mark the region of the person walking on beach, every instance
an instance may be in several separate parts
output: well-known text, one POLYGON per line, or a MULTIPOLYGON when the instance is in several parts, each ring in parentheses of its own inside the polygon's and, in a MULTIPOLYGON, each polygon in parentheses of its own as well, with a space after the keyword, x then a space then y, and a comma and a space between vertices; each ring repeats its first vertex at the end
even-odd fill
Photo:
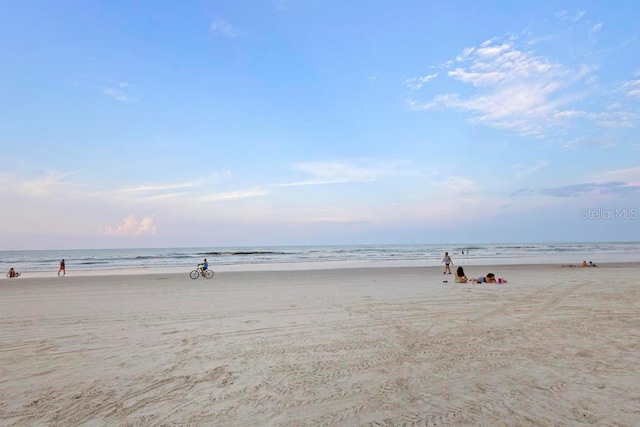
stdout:
POLYGON ((65 276, 66 274, 65 260, 63 258, 60 262, 58 274, 58 276, 60 276, 62 271, 62 276, 65 276))
POLYGON ((452 274, 450 269, 450 265, 453 265, 452 259, 451 258, 448 253, 449 252, 445 252, 444 259, 443 257, 442 263, 446 264, 445 265, 445 269, 443 273, 444 274, 452 274))

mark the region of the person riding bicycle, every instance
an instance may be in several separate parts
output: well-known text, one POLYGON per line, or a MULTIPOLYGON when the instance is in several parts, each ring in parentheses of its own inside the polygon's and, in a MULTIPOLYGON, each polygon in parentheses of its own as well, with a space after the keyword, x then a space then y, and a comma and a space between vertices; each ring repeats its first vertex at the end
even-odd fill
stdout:
POLYGON ((199 264, 198 265, 200 272, 204 277, 206 271, 208 268, 208 263, 206 258, 205 258, 203 263, 199 264))

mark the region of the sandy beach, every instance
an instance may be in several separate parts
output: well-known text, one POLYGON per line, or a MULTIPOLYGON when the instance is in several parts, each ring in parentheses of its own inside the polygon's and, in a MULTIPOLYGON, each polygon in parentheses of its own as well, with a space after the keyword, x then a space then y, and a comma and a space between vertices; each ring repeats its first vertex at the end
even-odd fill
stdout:
POLYGON ((588 268, 562 268, 558 265, 464 266, 469 277, 491 272, 508 279, 508 285, 458 284, 438 267, 383 267, 253 271, 217 271, 213 280, 190 280, 186 273, 123 274, 52 277, 0 279, 0 425, 7 426, 153 426, 176 425, 248 426, 392 426, 403 425, 572 426, 576 425, 637 426, 640 419, 640 263, 620 263, 588 268))

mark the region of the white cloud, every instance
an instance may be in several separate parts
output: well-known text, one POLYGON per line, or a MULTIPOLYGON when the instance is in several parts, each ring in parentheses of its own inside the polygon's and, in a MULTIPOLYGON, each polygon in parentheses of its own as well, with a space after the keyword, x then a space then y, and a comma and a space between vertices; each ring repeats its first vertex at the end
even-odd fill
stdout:
POLYGON ((527 165, 519 164, 513 166, 514 171, 517 176, 521 176, 530 174, 546 168, 550 165, 547 161, 539 161, 531 165, 527 165))
POLYGON ((416 90, 420 89, 427 83, 438 76, 438 72, 434 74, 426 75, 425 76, 407 79, 405 81, 405 85, 411 89, 416 90))
POLYGON ((115 100, 122 102, 129 101, 131 98, 131 93, 134 87, 130 84, 123 82, 108 82, 107 86, 102 87, 102 93, 106 96, 115 100))
POLYGON ((562 11, 557 13, 556 15, 559 19, 567 21, 576 22, 577 22, 582 19, 582 18, 587 12, 584 10, 577 10, 572 12, 568 11, 562 11))
POLYGON ((485 41, 480 48, 474 50, 474 53, 479 57, 485 57, 492 58, 497 57, 503 53, 512 49, 511 45, 507 43, 500 45, 491 45, 492 41, 485 41))
POLYGON ((589 35, 592 36, 594 35, 601 30, 603 26, 602 23, 597 23, 599 24, 595 24, 589 31, 589 35))
POLYGON ((210 28, 210 32, 215 33, 221 34, 227 37, 234 38, 244 37, 249 34, 243 31, 237 27, 221 19, 218 19, 211 23, 210 28))
POLYGON ((139 222, 133 213, 122 220, 119 226, 106 226, 100 234, 111 236, 135 236, 155 234, 157 227, 154 223, 155 219, 155 215, 150 215, 143 217, 139 222))
POLYGON ((601 183, 604 182, 609 182, 616 181, 623 182, 628 185, 640 186, 640 167, 631 167, 633 168, 628 168, 609 171, 597 174, 593 176, 594 181, 601 183))
POLYGON ((151 193, 164 192, 168 190, 184 189, 195 188, 205 185, 206 181, 207 180, 202 179, 190 182, 170 184, 140 185, 132 187, 124 188, 116 191, 121 194, 138 194, 151 193))
POLYGON ((335 162, 300 162, 292 165, 292 169, 307 173, 313 177, 309 180, 290 184, 284 184, 289 186, 302 185, 312 185, 357 182, 368 182, 375 181, 377 177, 377 172, 372 169, 357 167, 335 162))
POLYGON ((68 199, 72 199, 83 196, 87 196, 91 194, 89 187, 85 184, 68 179, 78 175, 78 172, 55 172, 42 172, 35 176, 27 176, 17 173, 0 175, 0 180, 4 181, 8 184, 2 189, 8 192, 14 192, 21 196, 42 199, 52 199, 62 197, 68 199))
POLYGON ((449 176, 442 180, 433 182, 432 185, 443 189, 450 193, 454 194, 466 193, 470 191, 474 186, 475 182, 467 178, 456 176, 449 176))
POLYGON ((291 183, 279 184, 275 186, 293 186, 316 185, 354 183, 366 183, 376 181, 385 176, 404 175, 415 175, 415 172, 405 170, 400 168, 398 164, 377 162, 364 166, 360 166, 336 162, 299 162, 291 165, 292 169, 311 175, 310 179, 291 183))
POLYGON ((267 195, 270 193, 268 190, 258 189, 253 189, 249 190, 228 192, 214 193, 197 197, 198 201, 208 202, 217 201, 222 201, 242 199, 259 197, 267 195))
POLYGON ((463 99, 460 94, 452 93, 436 95, 430 102, 415 105, 417 109, 448 108, 464 110, 472 113, 474 122, 502 128, 518 130, 524 134, 539 134, 543 128, 539 120, 550 120, 562 102, 559 96, 560 89, 568 83, 568 73, 558 64, 529 52, 519 51, 513 44, 503 43, 492 45, 485 41, 480 48, 467 48, 462 56, 467 64, 448 72, 448 76, 461 82, 471 84, 479 90, 477 94, 463 99))
MULTIPOLYGON (((504 41, 494 37, 475 46, 467 47, 456 57, 455 65, 442 76, 450 82, 459 82, 459 89, 441 93, 432 93, 431 98, 423 101, 417 99, 418 93, 408 101, 409 108, 416 110, 456 110, 469 113, 469 122, 507 130, 526 136, 544 137, 557 130, 575 134, 570 137, 575 141, 581 138, 578 134, 583 134, 635 127, 640 117, 640 113, 634 105, 625 106, 625 97, 636 99, 640 98, 640 80, 630 80, 615 89, 601 84, 598 77, 599 65, 592 59, 599 57, 589 48, 582 58, 566 58, 563 62, 542 53, 542 49, 554 42, 548 41, 536 51, 524 38, 534 36, 526 30, 520 38, 509 34, 504 41), (613 112, 610 105, 619 105, 613 112)), ((603 27, 602 22, 588 27, 583 25, 578 29, 566 29, 572 34, 580 30, 587 46, 586 31, 599 32, 603 27)), ((585 11, 561 14, 562 19, 577 21, 584 17, 585 11)), ((405 84, 422 87, 421 77, 406 79, 405 84)), ((537 36, 536 41, 544 40, 537 36)))
POLYGON ((630 80, 622 85, 622 89, 626 96, 633 98, 637 98, 640 99, 640 80, 630 80))
POLYGON ((121 91, 116 90, 112 88, 103 88, 103 94, 108 97, 109 97, 118 101, 125 101, 129 100, 129 98, 127 94, 121 91))

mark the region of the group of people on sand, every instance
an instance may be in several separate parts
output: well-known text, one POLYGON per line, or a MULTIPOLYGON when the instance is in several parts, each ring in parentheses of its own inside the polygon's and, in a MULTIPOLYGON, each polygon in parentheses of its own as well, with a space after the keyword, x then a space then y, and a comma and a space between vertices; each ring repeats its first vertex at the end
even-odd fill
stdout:
MULTIPOLYGON (((469 279, 465 274, 463 267, 459 266, 456 270, 454 277, 455 283, 467 283, 469 282, 474 284, 483 283, 499 283, 497 284, 507 283, 506 279, 501 278, 496 278, 494 273, 489 273, 484 276, 480 276, 476 278, 469 279)), ((441 263, 445 263, 445 268, 442 274, 452 274, 450 267, 454 264, 448 252, 445 252, 444 258, 441 263)))
POLYGON ((507 280, 501 277, 497 278, 494 273, 488 273, 484 276, 475 277, 470 279, 465 274, 463 267, 459 266, 456 270, 454 277, 455 283, 467 283, 469 282, 474 284, 487 283, 500 284, 507 283, 507 280))
POLYGON ((21 274, 13 269, 15 268, 11 267, 6 275, 6 277, 11 278, 16 278, 20 276, 21 274))
POLYGON ((586 262, 588 261, 584 260, 581 265, 569 264, 562 265, 562 267, 568 267, 572 268, 577 267, 596 267, 596 263, 595 265, 592 261, 586 262))
MULTIPOLYGON (((66 264, 64 259, 62 259, 59 264, 58 276, 65 276, 66 274, 66 264)), ((11 278, 15 278, 20 277, 21 273, 17 272, 13 267, 11 267, 6 275, 6 277, 11 278)))

